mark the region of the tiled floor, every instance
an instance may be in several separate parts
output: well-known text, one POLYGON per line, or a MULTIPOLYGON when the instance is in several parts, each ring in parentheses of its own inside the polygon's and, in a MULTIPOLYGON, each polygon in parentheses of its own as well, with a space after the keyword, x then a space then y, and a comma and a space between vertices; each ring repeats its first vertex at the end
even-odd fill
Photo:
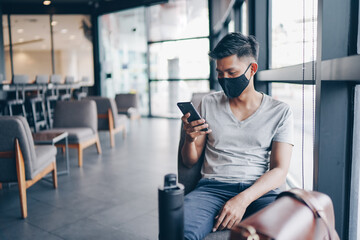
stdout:
MULTIPOLYGON (((170 172, 176 172, 177 151, 180 129, 180 121, 163 119, 142 119, 141 122, 134 121, 130 123, 127 138, 123 141, 121 133, 116 135, 116 147, 111 150, 109 140, 108 133, 101 132, 100 137, 103 153, 99 156, 94 145, 84 151, 84 164, 82 168, 77 167, 77 155, 75 150, 70 150, 70 162, 71 172, 69 176, 58 176, 59 186, 55 191, 49 182, 42 180, 27 190, 28 204, 28 218, 23 221, 20 217, 20 207, 18 189, 16 185, 4 190, 0 190, 0 240, 35 239, 57 240, 62 239, 121 239, 128 240, 157 239, 158 230, 157 207, 157 187, 162 184, 164 175, 170 172)), ((63 161, 60 153, 58 157, 58 169, 62 168, 63 161)))

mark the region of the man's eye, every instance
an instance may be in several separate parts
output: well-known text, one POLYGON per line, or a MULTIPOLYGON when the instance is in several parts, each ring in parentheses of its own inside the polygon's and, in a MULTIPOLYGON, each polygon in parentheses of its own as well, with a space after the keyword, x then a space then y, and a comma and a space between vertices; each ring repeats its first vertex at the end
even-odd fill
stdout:
POLYGON ((229 72, 230 75, 235 75, 237 73, 235 72, 229 72))

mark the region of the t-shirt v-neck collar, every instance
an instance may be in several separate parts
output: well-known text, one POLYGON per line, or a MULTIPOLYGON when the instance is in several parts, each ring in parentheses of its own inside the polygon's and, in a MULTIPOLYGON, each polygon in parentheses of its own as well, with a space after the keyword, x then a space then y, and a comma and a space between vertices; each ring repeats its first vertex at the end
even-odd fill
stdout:
POLYGON ((266 100, 266 96, 263 92, 259 92, 263 95, 262 100, 260 105, 254 113, 245 119, 241 121, 238 119, 236 117, 232 111, 230 105, 229 100, 226 96, 226 107, 228 112, 233 120, 237 122, 242 124, 247 122, 257 115, 259 111, 260 111, 264 104, 266 100))

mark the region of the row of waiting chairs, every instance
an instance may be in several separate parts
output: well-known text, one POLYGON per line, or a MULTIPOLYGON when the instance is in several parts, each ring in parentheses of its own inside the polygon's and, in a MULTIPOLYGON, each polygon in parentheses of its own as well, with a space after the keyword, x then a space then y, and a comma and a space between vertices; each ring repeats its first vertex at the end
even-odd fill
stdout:
MULTIPOLYGON (((22 218, 27 218, 26 189, 48 174, 52 172, 53 180, 53 186, 57 189, 56 148, 53 146, 35 146, 29 124, 23 116, 0 116, 0 149, 0 189, 1 183, 12 182, 17 182, 19 187, 22 218)), ((124 139, 126 135, 126 126, 127 116, 124 114, 119 114, 119 108, 114 99, 99 97, 89 97, 79 101, 58 101, 56 104, 54 118, 54 128, 42 131, 43 133, 62 132, 68 132, 69 148, 76 148, 78 152, 78 164, 80 168, 83 164, 83 149, 96 144, 98 154, 102 153, 98 132, 104 130, 109 131, 111 147, 115 146, 114 135, 122 130, 124 139)), ((64 149, 65 143, 61 142, 55 145, 64 149)), ((135 95, 129 95, 130 98, 138 96, 135 95)), ((129 119, 134 117, 128 114, 129 119)))
MULTIPOLYGON (((37 84, 37 90, 35 95, 30 97, 28 102, 30 106, 30 113, 29 121, 35 132, 37 132, 41 129, 52 127, 53 121, 53 111, 55 102, 59 100, 66 101, 71 99, 71 92, 70 88, 66 88, 66 93, 61 95, 59 93, 58 85, 63 83, 70 84, 75 83, 74 78, 70 76, 66 76, 63 82, 61 75, 51 75, 50 77, 47 75, 37 75, 35 81, 36 86, 37 84), (46 94, 48 90, 47 85, 50 81, 55 87, 51 88, 50 94, 46 94)), ((6 102, 7 109, 10 116, 14 116, 14 107, 21 107, 21 114, 25 117, 27 117, 27 113, 25 107, 25 92, 24 85, 30 83, 28 75, 14 75, 12 83, 16 86, 15 93, 15 99, 11 99, 6 102), (21 91, 21 98, 19 95, 21 91)), ((86 92, 81 92, 81 94, 77 94, 79 100, 80 99, 86 96, 86 92)), ((83 78, 83 81, 87 81, 87 78, 83 78)))

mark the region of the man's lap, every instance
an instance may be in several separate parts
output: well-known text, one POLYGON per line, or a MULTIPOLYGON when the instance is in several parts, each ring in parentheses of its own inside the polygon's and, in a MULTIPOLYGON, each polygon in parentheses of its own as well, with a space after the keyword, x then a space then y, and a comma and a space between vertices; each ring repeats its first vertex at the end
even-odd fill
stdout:
MULTIPOLYGON (((185 239, 202 239, 209 233, 210 233, 214 224, 214 219, 224 204, 230 199, 242 191, 251 186, 250 184, 234 183, 225 183, 209 179, 201 179, 195 190, 186 195, 184 205, 185 213, 185 239)), ((266 206, 274 200, 279 192, 271 191, 252 203, 248 208, 245 214, 246 217, 266 206)))

